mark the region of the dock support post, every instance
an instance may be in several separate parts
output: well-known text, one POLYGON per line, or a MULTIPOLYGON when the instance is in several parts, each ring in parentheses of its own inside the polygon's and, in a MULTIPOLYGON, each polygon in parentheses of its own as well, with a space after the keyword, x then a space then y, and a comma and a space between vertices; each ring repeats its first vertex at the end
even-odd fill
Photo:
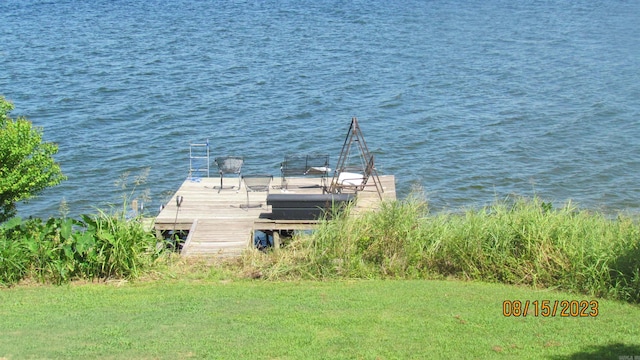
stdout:
POLYGON ((279 231, 275 230, 273 231, 274 249, 279 249, 280 247, 280 235, 279 231))

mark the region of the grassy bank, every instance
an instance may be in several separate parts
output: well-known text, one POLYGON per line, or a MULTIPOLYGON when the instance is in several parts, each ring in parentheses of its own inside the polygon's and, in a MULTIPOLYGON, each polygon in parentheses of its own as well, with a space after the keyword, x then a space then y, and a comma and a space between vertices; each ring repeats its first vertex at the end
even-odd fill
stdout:
POLYGON ((637 306, 608 300, 599 300, 599 314, 594 317, 534 317, 504 317, 502 311, 503 300, 555 300, 588 299, 569 294, 502 285, 471 282, 414 280, 408 281, 371 280, 318 282, 314 281, 277 282, 253 281, 219 281, 214 278, 219 275, 202 273, 200 279, 162 280, 132 284, 86 285, 69 285, 53 287, 18 287, 0 290, 0 358, 14 359, 33 358, 144 358, 167 359, 206 358, 299 359, 356 358, 379 359, 414 358, 549 358, 554 359, 617 358, 626 355, 640 355, 639 327, 640 310, 637 306))
POLYGON ((402 201, 385 203, 380 211, 368 213, 359 217, 338 216, 335 221, 324 222, 314 234, 297 237, 283 250, 265 255, 257 252, 249 253, 244 257, 242 265, 247 273, 259 274, 269 279, 420 278, 434 279, 450 277, 565 290, 587 295, 636 302, 640 301, 640 228, 637 219, 622 216, 612 219, 600 214, 578 209, 569 204, 557 209, 539 199, 515 199, 496 203, 489 207, 453 214, 429 214, 427 205, 420 197, 414 196, 402 201))
POLYGON ((430 214, 426 202, 415 196, 402 201, 385 203, 380 210, 357 217, 334 216, 334 221, 323 223, 315 233, 295 237, 279 251, 248 251, 238 260, 215 264, 193 263, 157 251, 156 239, 137 222, 118 213, 101 213, 78 220, 61 219, 8 222, 0 230, 0 276, 6 286, 21 282, 63 284, 59 286, 16 286, 0 289, 0 359, 45 358, 292 358, 539 358, 562 359, 612 358, 640 355, 640 307, 640 228, 636 219, 621 216, 614 219, 568 206, 556 209, 539 199, 498 202, 490 207, 453 214, 430 214), (575 309, 563 309, 563 301, 577 300, 575 309), (522 316, 526 303, 530 309, 522 316))
MULTIPOLYGON (((427 203, 416 195, 403 200, 383 203, 381 210, 355 217, 333 214, 333 220, 324 222, 313 233, 296 237, 281 250, 268 252, 248 251, 238 262, 225 265, 233 277, 257 277, 274 280, 327 279, 440 279, 451 278, 529 286, 540 289, 558 289, 594 297, 640 302, 640 227, 637 219, 624 216, 613 218, 567 205, 557 209, 539 199, 514 199, 496 203, 489 207, 457 213, 430 214, 427 203)), ((170 259, 156 246, 157 240, 137 219, 129 219, 121 212, 84 216, 79 220, 59 218, 44 222, 38 219, 23 221, 15 218, 0 227, 0 285, 10 286, 26 279, 58 284, 79 279, 133 279, 147 271, 157 271, 170 259)))

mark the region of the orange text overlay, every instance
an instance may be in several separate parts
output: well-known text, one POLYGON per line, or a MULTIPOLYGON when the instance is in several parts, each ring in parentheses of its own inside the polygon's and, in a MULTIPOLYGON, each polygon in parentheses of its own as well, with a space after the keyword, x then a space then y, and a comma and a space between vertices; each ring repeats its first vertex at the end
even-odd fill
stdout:
POLYGON ((540 317, 597 317, 599 314, 599 304, 597 300, 508 300, 504 300, 502 308, 504 317, 524 317, 529 316, 540 317))

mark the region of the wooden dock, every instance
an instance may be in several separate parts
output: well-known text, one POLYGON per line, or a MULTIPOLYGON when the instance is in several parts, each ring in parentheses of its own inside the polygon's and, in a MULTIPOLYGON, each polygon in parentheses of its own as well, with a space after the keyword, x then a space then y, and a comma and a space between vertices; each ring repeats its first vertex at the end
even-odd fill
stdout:
MULTIPOLYGON (((295 230, 313 227, 313 222, 298 222, 294 221, 282 222, 271 221, 264 218, 272 210, 266 205, 267 192, 249 192, 250 207, 246 208, 247 200, 247 192, 243 185, 238 189, 238 177, 224 177, 223 189, 219 191, 220 177, 187 178, 156 218, 154 226, 157 232, 168 231, 189 231, 181 253, 186 256, 238 256, 245 249, 253 245, 253 232, 256 226, 263 230, 274 229, 272 230, 284 229, 295 230), (177 206, 176 197, 182 197, 181 206, 177 206)), ((322 194, 320 179, 315 177, 287 178, 287 189, 281 189, 281 178, 273 178, 269 193, 318 194, 322 194)), ((381 201, 372 177, 364 190, 358 192, 354 212, 375 208, 381 201)), ((382 187, 384 200, 396 200, 395 179, 393 175, 379 176, 382 187)))

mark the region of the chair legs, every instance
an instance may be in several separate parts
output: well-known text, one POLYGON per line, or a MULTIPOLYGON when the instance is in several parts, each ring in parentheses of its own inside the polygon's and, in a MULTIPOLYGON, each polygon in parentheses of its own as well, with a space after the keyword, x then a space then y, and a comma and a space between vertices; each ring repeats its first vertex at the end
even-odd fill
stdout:
POLYGON ((250 208, 262 208, 262 203, 255 205, 251 205, 250 202, 249 195, 249 191, 247 191, 246 196, 247 196, 247 200, 246 205, 240 205, 241 208, 249 209, 250 208))
MULTIPOLYGON (((220 186, 218 190, 218 193, 220 193, 223 188, 223 176, 221 173, 220 178, 220 186)), ((239 178, 239 182, 237 187, 237 191, 239 191, 241 186, 242 178, 240 174, 238 177, 239 178)), ((234 186, 230 187, 233 188, 234 186)))

